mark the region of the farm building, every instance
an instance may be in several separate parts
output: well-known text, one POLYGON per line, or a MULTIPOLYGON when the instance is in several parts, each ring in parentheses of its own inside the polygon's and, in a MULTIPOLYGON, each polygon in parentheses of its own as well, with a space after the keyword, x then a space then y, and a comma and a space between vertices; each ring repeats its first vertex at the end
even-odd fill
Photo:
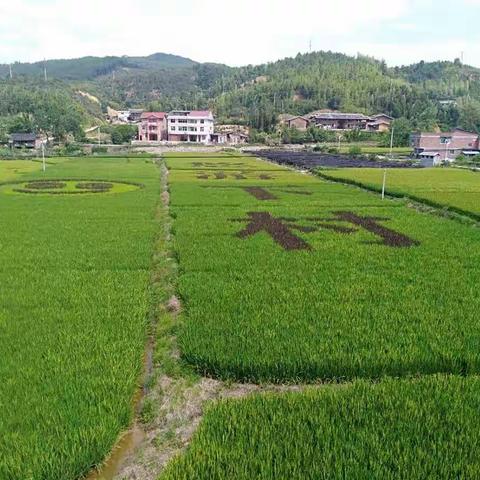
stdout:
POLYGON ((214 133, 214 117, 211 111, 172 111, 167 115, 168 135, 168 140, 174 142, 185 142, 210 143, 211 137, 214 133))
POLYGON ((165 112, 144 112, 140 118, 140 123, 138 126, 138 138, 140 141, 153 142, 163 141, 167 140, 167 117, 165 112))
POLYGON ((29 148, 33 149, 40 148, 42 141, 35 133, 12 133, 9 137, 9 146, 12 148, 29 148))
POLYGON ((418 158, 432 160, 434 165, 438 164, 444 161, 452 161, 461 155, 476 155, 480 153, 479 136, 480 135, 460 129, 456 129, 452 132, 432 133, 427 133, 419 132, 411 135, 411 144, 414 150, 414 155, 418 158))
POLYGON ((291 128, 295 128, 299 130, 305 130, 312 125, 322 129, 339 131, 358 130, 377 132, 384 132, 389 130, 393 118, 383 113, 371 117, 360 113, 346 113, 324 110, 313 112, 306 116, 292 116, 282 115, 279 120, 280 125, 285 125, 291 128))
POLYGON ((249 137, 249 128, 242 125, 231 125, 219 125, 215 127, 215 132, 211 138, 212 143, 224 143, 232 145, 235 145, 248 143, 249 137))
POLYGON ((362 114, 352 113, 346 113, 332 112, 330 113, 319 113, 312 116, 310 120, 313 125, 320 128, 328 130, 367 130, 367 125, 370 121, 370 118, 362 114))
POLYGON ((371 131, 384 132, 389 131, 393 118, 385 114, 379 114, 371 117, 371 121, 367 123, 367 129, 371 131))
POLYGON ((285 125, 289 128, 296 128, 297 130, 304 131, 309 127, 310 123, 309 119, 305 117, 301 116, 293 116, 284 120, 284 125, 285 125))

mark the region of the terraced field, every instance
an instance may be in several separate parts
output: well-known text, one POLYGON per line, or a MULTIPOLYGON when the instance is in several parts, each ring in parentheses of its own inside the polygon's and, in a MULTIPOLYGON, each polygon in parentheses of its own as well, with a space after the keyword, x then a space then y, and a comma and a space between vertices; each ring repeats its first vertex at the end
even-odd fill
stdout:
POLYGON ((0 247, 1 253, 0 288, 0 479, 77 479, 105 458, 119 435, 130 423, 133 413, 132 399, 141 379, 146 331, 150 306, 149 285, 153 243, 157 228, 153 213, 159 198, 159 170, 150 160, 81 158, 56 160, 43 175, 37 163, 0 161, 0 180, 17 181, 28 191, 13 191, 11 184, 0 186, 0 247), (116 190, 117 182, 139 183, 126 190, 122 187, 116 190), (99 191, 92 191, 91 183, 104 185, 99 191), (82 192, 76 195, 65 194, 62 189, 82 192))
POLYGON ((171 199, 176 249, 181 270, 178 289, 186 307, 179 342, 183 359, 203 374, 229 379, 263 382, 312 382, 329 379, 377 378, 388 375, 447 373, 466 374, 480 372, 480 327, 477 322, 480 300, 475 288, 480 280, 480 249, 471 247, 480 243, 479 230, 450 220, 416 212, 392 201, 383 201, 368 193, 291 171, 253 159, 169 157, 171 199))
MULTIPOLYGON (((398 196, 407 196, 413 199, 429 203, 436 206, 443 207, 480 219, 480 174, 473 171, 450 168, 431 168, 427 169, 389 169, 387 175, 387 194, 398 196)), ((383 180, 383 172, 376 169, 359 169, 322 170, 320 175, 333 179, 357 184, 377 191, 381 191, 383 180)))

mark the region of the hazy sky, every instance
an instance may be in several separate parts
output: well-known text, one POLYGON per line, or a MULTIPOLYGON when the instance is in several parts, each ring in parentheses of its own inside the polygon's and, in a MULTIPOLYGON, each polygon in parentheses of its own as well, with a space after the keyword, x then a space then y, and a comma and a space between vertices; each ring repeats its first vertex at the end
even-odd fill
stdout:
POLYGON ((146 55, 157 52, 171 53, 189 57, 195 60, 225 63, 233 66, 270 61, 308 51, 310 42, 313 50, 332 50, 351 54, 362 53, 385 59, 389 65, 412 63, 420 60, 453 59, 464 53, 465 62, 480 67, 480 0, 207 0, 0 0, 0 63, 16 61, 35 61, 45 58, 71 58, 88 55, 146 55))

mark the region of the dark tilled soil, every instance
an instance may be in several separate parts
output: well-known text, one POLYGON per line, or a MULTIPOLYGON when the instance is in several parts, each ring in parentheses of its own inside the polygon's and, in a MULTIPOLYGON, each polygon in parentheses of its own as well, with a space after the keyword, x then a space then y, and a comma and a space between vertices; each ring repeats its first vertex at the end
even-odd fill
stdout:
POLYGON ((255 156, 268 159, 279 164, 287 165, 299 168, 310 169, 319 167, 374 168, 421 168, 420 166, 409 161, 370 160, 364 157, 351 157, 344 155, 335 155, 312 152, 292 152, 277 150, 261 150, 263 151, 252 152, 255 156))
POLYGON ((347 222, 351 224, 356 225, 380 237, 382 240, 376 243, 395 248, 418 246, 419 242, 407 236, 379 224, 378 222, 387 219, 371 217, 362 217, 352 212, 346 211, 333 212, 337 220, 347 222))
POLYGON ((241 238, 247 238, 255 235, 260 232, 265 232, 278 244, 286 250, 310 250, 310 246, 301 238, 297 236, 291 231, 292 227, 285 223, 281 220, 273 217, 269 212, 248 212, 248 224, 245 229, 238 233, 237 236, 241 238))
POLYGON ((243 189, 248 193, 256 198, 256 199, 264 201, 267 200, 273 200, 277 199, 277 197, 267 190, 261 187, 244 187, 243 189))
POLYGON ((83 190, 100 191, 105 191, 109 190, 113 187, 113 183, 101 182, 80 182, 75 185, 75 188, 83 190))
POLYGON ((30 181, 32 182, 28 182, 25 186, 25 189, 46 190, 55 189, 61 189, 65 188, 66 184, 64 182, 56 181, 30 181))

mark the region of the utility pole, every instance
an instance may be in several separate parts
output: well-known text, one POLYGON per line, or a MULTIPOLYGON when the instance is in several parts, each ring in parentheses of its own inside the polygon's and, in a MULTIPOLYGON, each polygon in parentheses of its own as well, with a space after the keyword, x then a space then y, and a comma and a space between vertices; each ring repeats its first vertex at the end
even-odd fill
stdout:
POLYGON ((382 188, 382 200, 386 199, 385 198, 386 181, 387 175, 387 168, 385 168, 384 171, 383 181, 382 188))
POLYGON ((9 64, 9 75, 11 80, 13 77, 12 70, 12 66, 13 65, 9 64))
MULTIPOLYGON (((386 199, 385 198, 386 183, 387 177, 387 168, 385 168, 384 171, 382 187, 382 200, 386 199)), ((393 150, 394 132, 394 128, 393 126, 391 131, 390 148, 390 153, 389 158, 390 156, 390 162, 393 158, 393 150)))
POLYGON ((43 140, 42 141, 41 147, 42 153, 42 169, 44 173, 46 170, 45 153, 45 144, 43 140))
POLYGON ((311 54, 312 50, 312 41, 310 38, 309 45, 309 51, 311 54))
POLYGON ((393 150, 394 132, 394 127, 392 127, 390 143, 390 160, 392 160, 393 156, 393 150))
POLYGON ((44 81, 47 82, 48 80, 47 72, 47 68, 46 59, 44 59, 44 81))
POLYGON ((98 145, 100 145, 100 132, 101 134, 100 130, 101 128, 99 124, 98 129, 98 145))

